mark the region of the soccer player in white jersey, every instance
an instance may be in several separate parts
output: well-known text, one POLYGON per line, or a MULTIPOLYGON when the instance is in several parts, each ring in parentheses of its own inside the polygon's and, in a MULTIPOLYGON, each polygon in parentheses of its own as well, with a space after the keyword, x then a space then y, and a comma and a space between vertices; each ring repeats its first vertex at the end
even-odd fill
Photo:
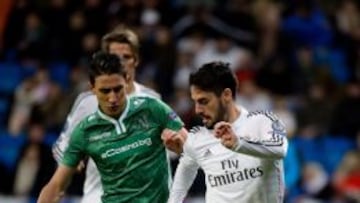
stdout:
MULTIPOLYGON (((282 203, 284 195, 284 177, 283 162, 287 149, 287 142, 285 129, 281 121, 273 114, 267 111, 249 112, 245 109, 234 104, 237 81, 228 64, 220 62, 213 62, 204 65, 195 72, 191 74, 189 78, 191 97, 195 105, 195 111, 202 119, 204 127, 196 127, 191 130, 183 146, 183 153, 178 164, 168 203, 182 203, 200 167, 205 172, 206 191, 205 199, 207 203, 282 203)), ((167 134, 175 133, 168 129, 167 134)))
MULTIPOLYGON (((151 89, 140 84, 135 81, 135 76, 136 68, 139 63, 139 41, 137 35, 131 30, 124 27, 120 27, 102 37, 102 49, 107 52, 115 54, 121 58, 124 67, 128 74, 128 82, 127 91, 128 95, 148 95, 156 98, 160 98, 160 95, 151 89)), ((80 94, 77 98, 67 118, 66 124, 60 136, 53 147, 53 153, 56 160, 60 162, 64 152, 68 145, 70 139, 70 135, 76 125, 85 117, 96 111, 98 104, 96 97, 91 91, 88 91, 80 94)), ((83 195, 81 203, 96 203, 101 202, 100 198, 102 194, 102 188, 99 173, 93 161, 90 158, 87 163, 85 181, 83 191, 83 195)))

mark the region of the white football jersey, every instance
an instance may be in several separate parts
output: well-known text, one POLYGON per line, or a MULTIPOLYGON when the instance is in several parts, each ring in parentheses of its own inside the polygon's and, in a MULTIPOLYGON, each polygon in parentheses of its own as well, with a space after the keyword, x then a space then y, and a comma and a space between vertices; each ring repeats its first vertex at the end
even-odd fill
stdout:
POLYGON ((196 127, 191 130, 184 145, 184 151, 177 168, 169 199, 169 203, 178 203, 183 201, 200 167, 205 172, 206 193, 205 198, 207 203, 282 203, 284 195, 284 177, 283 162, 287 149, 287 142, 285 129, 283 124, 271 112, 263 111, 249 113, 244 108, 240 108, 240 115, 232 125, 234 131, 238 137, 238 144, 235 149, 231 150, 223 146, 219 139, 215 138, 213 131, 203 127, 196 127))
MULTIPOLYGON (((53 153, 54 157, 59 164, 64 152, 69 144, 70 136, 73 130, 78 123, 86 117, 97 110, 98 106, 98 102, 96 97, 91 91, 87 91, 80 94, 76 99, 70 112, 67 117, 65 126, 59 137, 53 146, 53 153)), ((83 197, 80 203, 101 203, 101 196, 103 193, 100 176, 95 163, 92 159, 89 159, 87 163, 86 169, 86 173, 83 191, 83 197)), ((153 90, 142 85, 138 83, 134 83, 135 85, 135 91, 127 96, 139 96, 143 95, 158 98, 161 96, 153 90)))

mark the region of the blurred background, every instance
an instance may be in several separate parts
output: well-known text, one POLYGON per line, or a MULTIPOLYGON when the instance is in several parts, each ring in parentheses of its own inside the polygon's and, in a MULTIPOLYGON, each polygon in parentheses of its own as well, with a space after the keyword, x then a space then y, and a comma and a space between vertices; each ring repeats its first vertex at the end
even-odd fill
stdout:
MULTIPOLYGON (((141 40, 141 63, 137 70, 137 80, 157 90, 165 101, 173 107, 184 120, 188 129, 200 123, 193 114, 188 87, 188 75, 202 64, 214 60, 222 60, 230 63, 240 82, 238 91, 237 102, 249 110, 272 110, 286 123, 290 145, 285 162, 286 202, 309 203, 328 202, 345 203, 360 202, 360 79, 360 7, 358 0, 75 0, 0 0, 0 203, 34 202, 41 188, 51 176, 56 166, 51 154, 51 147, 61 131, 67 114, 77 94, 87 89, 86 67, 91 54, 99 48, 101 36, 119 24, 124 24, 136 30, 141 40)), ((84 174, 78 174, 74 179, 63 202, 78 202, 81 195, 84 174)), ((186 202, 202 202, 205 188, 201 171, 190 192, 186 202)), ((172 162, 175 170, 178 158, 174 156, 172 162)))

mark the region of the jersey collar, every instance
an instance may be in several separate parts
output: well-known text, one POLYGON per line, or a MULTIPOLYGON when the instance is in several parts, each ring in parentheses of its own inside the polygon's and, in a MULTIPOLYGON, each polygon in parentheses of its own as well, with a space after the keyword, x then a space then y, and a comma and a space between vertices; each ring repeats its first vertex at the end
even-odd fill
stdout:
POLYGON ((115 119, 105 114, 98 108, 97 112, 99 116, 103 119, 108 121, 114 124, 116 128, 117 133, 120 134, 126 132, 126 128, 124 124, 123 123, 124 118, 127 116, 129 110, 130 102, 129 96, 126 96, 126 105, 124 110, 120 116, 118 120, 115 119))

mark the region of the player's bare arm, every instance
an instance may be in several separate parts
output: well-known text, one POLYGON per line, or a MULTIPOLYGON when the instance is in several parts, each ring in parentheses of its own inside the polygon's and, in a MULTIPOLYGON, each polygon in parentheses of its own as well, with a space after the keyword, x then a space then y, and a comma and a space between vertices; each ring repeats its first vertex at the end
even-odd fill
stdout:
POLYGON ((43 187, 39 196, 37 203, 56 203, 60 202, 61 198, 65 195, 65 191, 70 182, 71 178, 76 170, 77 169, 67 167, 65 166, 59 165, 59 166, 51 179, 48 184, 43 187))
POLYGON ((184 128, 183 128, 177 132, 169 129, 164 129, 161 135, 161 137, 165 146, 170 150, 178 154, 181 154, 183 150, 183 145, 186 140, 188 131, 184 128))

